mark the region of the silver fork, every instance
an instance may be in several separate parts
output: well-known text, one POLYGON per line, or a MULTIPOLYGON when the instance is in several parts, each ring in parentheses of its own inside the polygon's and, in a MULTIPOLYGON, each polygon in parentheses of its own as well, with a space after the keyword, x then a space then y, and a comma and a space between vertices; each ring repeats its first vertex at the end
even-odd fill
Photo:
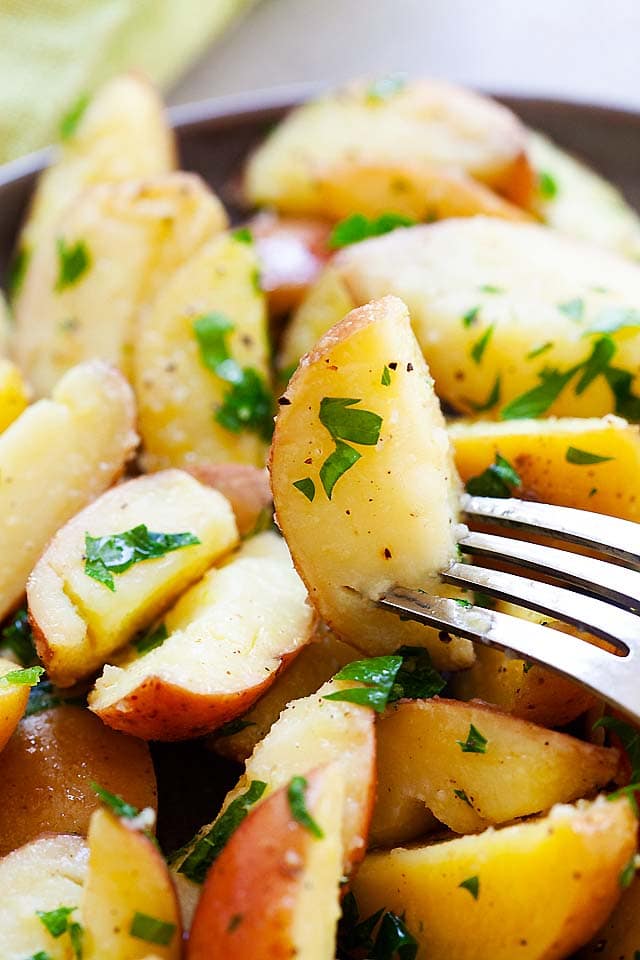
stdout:
POLYGON ((485 608, 398 587, 380 599, 379 605, 401 616, 447 632, 495 647, 513 655, 550 668, 583 685, 640 724, 640 524, 576 509, 511 499, 498 499, 463 495, 462 514, 468 525, 478 521, 561 540, 587 548, 598 554, 597 558, 513 538, 471 531, 459 541, 461 551, 474 557, 490 557, 518 568, 542 573, 560 585, 553 585, 512 573, 456 562, 440 575, 443 582, 523 606, 592 633, 614 646, 616 654, 552 628, 485 608))

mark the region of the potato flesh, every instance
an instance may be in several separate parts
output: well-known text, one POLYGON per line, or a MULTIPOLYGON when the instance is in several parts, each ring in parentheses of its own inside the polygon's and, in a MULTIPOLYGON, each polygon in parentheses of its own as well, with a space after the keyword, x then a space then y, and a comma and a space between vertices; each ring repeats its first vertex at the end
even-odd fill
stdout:
POLYGON ((0 356, 0 433, 8 427, 23 411, 27 407, 29 400, 29 394, 27 386, 17 366, 0 356))
MULTIPOLYGON (((30 686, 21 684, 12 684, 8 682, 0 683, 0 751, 4 748, 12 735, 22 716, 26 707, 29 696, 30 686)), ((0 656, 0 679, 8 673, 12 672, 19 668, 15 662, 0 656)), ((3 759, 3 773, 4 771, 4 757, 3 759)))
POLYGON ((59 377, 74 364, 97 356, 120 367, 128 376, 131 371, 135 321, 141 305, 153 297, 168 275, 187 261, 210 236, 226 227, 226 215, 220 203, 197 176, 184 173, 172 173, 154 179, 94 185, 79 197, 35 252, 15 309, 16 331, 14 344, 16 358, 38 396, 48 393, 59 377), (82 242, 89 258, 88 268, 71 284, 57 290, 60 271, 59 242, 69 249, 82 242))
POLYGON ((429 846, 368 854, 352 887, 363 918, 382 906, 404 916, 407 927, 421 943, 417 960, 513 960, 515 956, 528 960, 562 960, 593 934, 620 897, 619 876, 636 850, 636 818, 626 798, 610 803, 601 797, 595 803, 555 807, 546 818, 429 846), (474 876, 480 882, 477 900, 460 884, 474 876))
MULTIPOLYGON (((498 190, 508 190, 522 162, 526 139, 524 130, 510 112, 487 99, 441 82, 423 80, 412 82, 386 97, 371 97, 368 86, 358 83, 297 108, 282 122, 251 158, 246 171, 245 188, 248 199, 256 205, 272 206, 286 213, 320 215, 325 214, 323 184, 339 183, 342 176, 369 167, 387 167, 390 181, 404 174, 410 183, 412 166, 420 172, 431 169, 464 173, 498 190)), ((341 210, 337 216, 360 211, 357 205, 353 210, 341 210)))
POLYGON ((109 724, 154 739, 177 739, 209 731, 243 712, 268 684, 273 681, 283 661, 293 656, 308 640, 314 628, 314 613, 307 600, 306 590, 294 569, 285 543, 275 532, 265 532, 246 542, 221 569, 214 569, 180 598, 163 619, 169 636, 160 646, 141 657, 132 652, 121 666, 107 666, 89 698, 90 707, 109 724), (173 700, 163 701, 163 687, 167 685, 184 701, 179 717, 173 700), (154 685, 149 704, 153 716, 137 718, 145 709, 144 684, 154 685))
MULTIPOLYGON (((88 863, 88 850, 83 839, 77 836, 59 835, 34 840, 0 860, 0 881, 4 895, 0 899, 0 936, 3 960, 23 960, 43 950, 51 960, 71 960, 72 954, 68 936, 54 939, 46 930, 36 912, 54 910, 61 906, 79 906, 88 863)), ((81 920, 77 911, 72 919, 81 920)))
POLYGON ((89 863, 82 904, 82 919, 85 931, 83 950, 84 960, 145 960, 151 953, 160 960, 179 960, 181 953, 181 926, 178 906, 170 874, 161 853, 149 838, 128 826, 105 809, 100 809, 93 814, 89 832, 89 863), (130 932, 133 920, 137 912, 175 927, 169 944, 163 945, 132 936, 130 932))
POLYGON ((640 881, 636 877, 625 891, 610 917, 598 931, 591 942, 582 949, 577 956, 579 960, 629 960, 635 960, 640 939, 639 919, 640 915, 640 881))
POLYGON ((167 281, 152 304, 142 312, 136 335, 135 382, 139 406, 139 427, 144 447, 143 463, 147 471, 166 467, 213 463, 230 460, 262 467, 265 463, 267 446, 263 438, 251 431, 232 432, 216 422, 214 414, 229 389, 229 384, 204 365, 193 326, 197 317, 211 313, 220 313, 235 326, 228 338, 230 353, 240 366, 254 369, 269 383, 269 355, 265 298, 256 281, 258 261, 253 245, 242 242, 229 233, 210 241, 167 281))
POLYGON ((438 574, 456 556, 458 482, 451 458, 444 422, 426 367, 411 331, 406 307, 395 298, 385 298, 352 312, 323 338, 301 364, 288 387, 277 420, 270 466, 277 517, 298 569, 322 618, 346 641, 372 655, 387 654, 403 644, 426 646, 437 666, 450 669, 471 664, 474 654, 468 641, 457 639, 442 643, 436 632, 378 609, 373 602, 395 585, 439 590, 438 574), (362 458, 337 481, 330 500, 321 486, 320 467, 334 449, 333 439, 318 418, 323 397, 360 398, 357 407, 383 417, 377 446, 358 446, 362 458), (307 476, 315 483, 315 496, 311 502, 292 484, 307 476), (381 382, 384 370, 389 366, 389 386, 381 382))
POLYGON ((49 540, 70 517, 110 486, 122 471, 136 444, 134 403, 131 390, 118 372, 99 362, 82 365, 69 372, 58 384, 51 400, 43 400, 30 407, 0 435, 0 556, 4 558, 0 594, 0 621, 18 603, 24 591, 28 575, 49 540))
POLYGON ((64 704, 23 719, 2 754, 2 777, 0 781, 0 856, 46 833, 64 833, 86 835, 91 815, 100 805, 92 786, 94 782, 139 808, 157 808, 156 781, 152 762, 147 744, 111 730, 85 709, 64 704))
POLYGON ((494 460, 498 452, 514 466, 522 481, 522 496, 543 502, 584 509, 638 522, 640 518, 640 502, 636 490, 640 482, 640 429, 618 417, 609 415, 601 419, 510 420, 505 422, 451 423, 449 429, 457 468, 464 482, 482 473, 494 460), (594 464, 572 463, 566 459, 570 447, 610 459, 594 464))
POLYGON ((171 470, 150 476, 137 478, 112 489, 70 521, 57 533, 30 576, 27 592, 31 619, 35 627, 37 645, 51 679, 59 686, 68 685, 103 665, 109 655, 147 626, 188 586, 237 542, 237 530, 231 507, 221 494, 203 486, 183 471, 171 470), (85 534, 97 537, 122 533, 144 523, 150 531, 166 533, 188 532, 197 537, 200 542, 133 565, 121 574, 114 574, 115 591, 87 575, 84 569, 85 534))
MULTIPOLYGON (((465 703, 437 698, 423 701, 403 701, 391 706, 379 721, 377 729, 378 765, 378 808, 400 808, 396 826, 402 831, 402 805, 408 800, 419 799, 439 820, 458 833, 471 833, 521 817, 546 811, 558 803, 566 803, 590 794, 614 778, 618 769, 618 751, 595 746, 515 718, 480 703, 465 703), (463 752, 459 744, 465 742, 471 723, 488 740, 485 753, 463 752)), ((392 842, 388 812, 385 816, 388 841, 392 842)))

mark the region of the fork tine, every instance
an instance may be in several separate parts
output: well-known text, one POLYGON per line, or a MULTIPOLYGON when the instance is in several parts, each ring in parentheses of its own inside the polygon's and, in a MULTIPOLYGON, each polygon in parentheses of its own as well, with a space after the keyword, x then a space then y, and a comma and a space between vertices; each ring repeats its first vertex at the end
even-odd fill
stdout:
POLYGON ((458 541, 463 552, 476 556, 494 558, 547 574, 590 595, 597 596, 623 607, 638 609, 640 605, 640 572, 609 563, 605 561, 526 541, 476 532, 472 532, 458 541))
POLYGON ((377 601, 380 606, 401 616, 456 635, 497 648, 521 658, 552 668, 568 678, 578 682, 635 721, 640 723, 640 695, 635 667, 638 655, 633 648, 627 657, 619 657, 570 635, 562 634, 551 628, 516 618, 507 614, 474 606, 464 607, 455 600, 434 597, 424 593, 397 588, 377 601))
POLYGON ((634 569, 640 570, 640 546, 639 525, 633 522, 577 509, 508 498, 504 499, 477 497, 464 494, 461 499, 461 508, 468 518, 489 521, 514 528, 526 529, 587 547, 615 558, 634 569))
MULTIPOLYGON (((442 581, 467 589, 476 589, 492 596, 518 604, 561 620, 601 637, 626 653, 633 648, 640 652, 640 618, 629 612, 612 606, 601 600, 577 595, 571 591, 510 573, 492 570, 467 564, 455 563, 440 574, 442 581)), ((587 645, 582 641, 583 648, 587 645)))

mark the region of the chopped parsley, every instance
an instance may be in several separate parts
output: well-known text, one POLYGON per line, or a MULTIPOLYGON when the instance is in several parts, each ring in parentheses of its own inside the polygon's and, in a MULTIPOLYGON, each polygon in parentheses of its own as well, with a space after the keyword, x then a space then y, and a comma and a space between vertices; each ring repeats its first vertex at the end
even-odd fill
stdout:
POLYGON ((178 868, 178 871, 194 882, 200 884, 204 882, 208 869, 221 853, 230 838, 253 806, 262 796, 267 786, 264 781, 251 781, 246 792, 235 798, 206 832, 187 845, 188 854, 178 868))
POLYGON ((242 718, 236 718, 230 721, 229 721, 216 730, 216 737, 228 737, 234 735, 251 726, 256 726, 256 723, 242 718))
POLYGON ((477 874, 466 879, 459 884, 459 888, 467 890, 475 900, 478 900, 480 883, 477 874))
MULTIPOLYGON (((70 920, 71 915, 78 907, 72 907, 62 906, 50 911, 36 911, 36 914, 51 936, 56 939, 68 932, 73 952, 76 960, 82 960, 82 949, 83 929, 80 923, 70 920)), ((35 954, 36 960, 40 954, 35 954)))
POLYGON ((194 534, 187 532, 175 533, 150 532, 145 524, 141 524, 120 534, 97 537, 92 537, 89 533, 85 533, 85 574, 103 584, 111 591, 115 592, 115 583, 113 574, 121 574, 138 562, 161 557, 166 554, 201 542, 194 534))
POLYGON ((233 233, 233 238, 237 241, 249 245, 253 243, 253 235, 250 229, 247 226, 236 229, 233 233))
POLYGON ((355 680, 363 684, 363 687, 345 689, 323 696, 328 700, 352 702, 372 708, 377 712, 383 712, 388 704, 403 698, 414 699, 428 699, 440 693, 445 685, 445 681, 432 665, 428 652, 422 648, 403 646, 393 655, 366 659, 349 663, 334 677, 338 680, 355 680))
POLYGON ((23 666, 32 665, 37 659, 32 632, 28 617, 28 613, 26 607, 20 607, 0 632, 0 647, 9 649, 23 666))
POLYGON ((294 482, 293 481, 293 486, 297 489, 311 502, 314 500, 315 494, 315 485, 312 479, 307 477, 294 482))
POLYGON ((569 446, 566 451, 565 458, 568 463, 579 465, 592 465, 610 461, 616 458, 608 456, 603 456, 585 451, 575 447, 569 446))
POLYGON ((90 96, 87 92, 83 92, 76 100, 62 118, 59 125, 59 136, 62 141, 67 141, 73 136, 90 102, 90 96))
POLYGON ((250 275, 250 281, 253 289, 256 294, 261 294, 263 289, 262 284, 262 279, 260 270, 257 266, 252 268, 250 275))
POLYGON ((632 883, 635 877, 636 871, 635 855, 634 855, 620 873, 619 878, 619 884, 622 889, 627 889, 632 883))
POLYGON ((122 797, 112 793, 103 787, 92 781, 90 786, 104 805, 109 808, 114 815, 119 818, 132 820, 136 818, 140 815, 140 811, 134 806, 124 801, 122 797))
POLYGON ((41 680, 36 686, 32 687, 24 716, 28 717, 60 705, 65 705, 84 706, 84 699, 76 696, 67 696, 65 692, 59 690, 48 680, 41 680))
POLYGON ((547 201, 552 200, 557 196, 559 188, 555 178, 549 171, 541 170, 538 173, 538 187, 541 197, 547 201))
POLYGON ((546 369, 538 374, 540 384, 511 401, 500 411, 501 419, 526 419, 539 417, 548 410, 574 375, 575 370, 571 370, 564 374, 555 369, 546 369))
POLYGON ((317 839, 324 839, 324 833, 307 809, 305 795, 308 784, 306 779, 302 776, 296 776, 291 779, 287 789, 287 798, 293 818, 313 835, 317 839))
POLYGON ((395 680, 388 702, 392 702, 401 699, 429 699, 437 695, 444 689, 446 682, 438 671, 433 667, 430 656, 427 650, 421 647, 401 646, 395 654, 402 657, 402 663, 396 675, 395 680))
POLYGON ((335 449, 327 458, 321 466, 319 476, 326 495, 328 499, 332 498, 333 489, 338 480, 361 458, 361 454, 349 445, 340 441, 335 441, 335 449))
POLYGON ((492 284, 484 284, 480 286, 480 291, 491 294, 498 294, 504 292, 503 288, 492 284))
POLYGON ((494 330, 494 326, 491 324, 473 345, 471 349, 471 356, 474 362, 478 365, 480 365, 485 351, 492 337, 494 330))
POLYGON ((470 723, 469 731, 465 741, 456 741, 463 753, 469 753, 486 754, 488 741, 472 723, 470 723))
POLYGON ((483 473, 469 479, 466 484, 466 491, 473 496, 508 498, 513 496, 513 489, 521 486, 521 478, 513 466, 500 453, 496 453, 495 460, 483 473))
POLYGON ((335 444, 335 449, 326 459, 320 469, 320 477, 326 496, 331 500, 334 484, 360 459, 361 454, 344 441, 375 447, 378 441, 383 419, 378 414, 362 409, 353 409, 354 405, 360 403, 360 399, 333 397, 323 397, 320 404, 319 415, 320 421, 330 434, 335 444))
POLYGON ((339 249, 368 239, 386 234, 400 227, 414 226, 417 221, 404 215, 392 212, 386 212, 374 218, 369 218, 362 214, 355 213, 337 223, 332 230, 328 240, 329 249, 339 249))
POLYGON ((602 728, 612 731, 619 739, 625 752, 631 768, 630 783, 608 795, 607 799, 614 800, 623 795, 628 797, 637 815, 638 815, 638 807, 635 796, 636 791, 640 791, 640 731, 634 726, 619 718, 611 716, 603 716, 594 723, 592 729, 602 728))
POLYGON ((129 932, 131 936, 143 940, 147 942, 164 946, 168 945, 172 940, 176 930, 176 924, 164 921, 139 912, 136 912, 132 921, 129 932))
POLYGON ((467 311, 462 317, 462 322, 464 327, 468 328, 474 325, 477 321, 480 310, 480 306, 474 306, 467 311))
POLYGON ((403 90, 407 84, 407 78, 405 74, 393 73, 377 79, 370 84, 366 90, 366 101, 369 103, 381 103, 388 100, 403 90))
POLYGON ((256 433, 266 441, 270 440, 273 432, 273 397, 262 375, 252 367, 242 367, 232 358, 228 344, 228 336, 235 328, 234 324, 223 314, 218 311, 196 317, 193 326, 203 364, 229 386, 221 404, 215 414, 216 421, 227 430, 236 433, 246 430, 256 433))
POLYGON ((77 283, 91 266, 91 258, 86 244, 82 241, 78 241, 74 244, 67 245, 65 238, 58 238, 57 242, 58 264, 58 275, 55 286, 56 292, 61 292, 77 283))
POLYGON ((535 665, 533 662, 529 661, 523 661, 523 674, 528 674, 528 673, 535 665))
POLYGON ((554 342, 547 342, 538 347, 532 350, 526 355, 526 359, 529 360, 534 359, 542 355, 547 352, 554 346, 554 342))
POLYGON ((391 373, 389 367, 386 365, 384 365, 383 370, 381 377, 380 383, 384 386, 389 386, 391 383, 391 373))
POLYGON ((38 951, 37 953, 33 954, 25 960, 53 960, 50 954, 45 951, 38 951))
POLYGON ((406 927, 404 918, 382 908, 367 918, 361 920, 354 894, 349 891, 342 900, 342 915, 338 930, 338 957, 367 957, 373 960, 415 960, 418 950, 418 943, 406 927), (377 935, 373 937, 377 926, 377 935))
POLYGON ((472 804, 466 792, 462 789, 454 789, 453 793, 455 797, 459 799, 472 808, 472 804))
POLYGON ((11 261, 8 273, 7 282, 7 288, 11 297, 16 297, 22 288, 31 257, 31 250, 25 246, 21 246, 16 251, 11 261))
POLYGON ((162 622, 152 630, 148 631, 141 637, 132 644, 140 657, 141 656, 160 646, 168 638, 168 632, 165 624, 162 622))
POLYGON ((465 400, 474 411, 479 413, 489 411, 499 403, 501 399, 501 376, 497 375, 493 385, 491 388, 486 401, 482 402, 476 402, 469 399, 465 400))
POLYGON ((44 672, 44 668, 40 666, 31 666, 33 667, 22 668, 10 671, 0 677, 0 685, 5 684, 17 686, 28 686, 32 687, 37 685, 41 677, 44 672))
POLYGON ((557 309, 569 318, 575 321, 580 321, 583 319, 585 306, 584 299, 576 297, 568 301, 558 304, 557 309))

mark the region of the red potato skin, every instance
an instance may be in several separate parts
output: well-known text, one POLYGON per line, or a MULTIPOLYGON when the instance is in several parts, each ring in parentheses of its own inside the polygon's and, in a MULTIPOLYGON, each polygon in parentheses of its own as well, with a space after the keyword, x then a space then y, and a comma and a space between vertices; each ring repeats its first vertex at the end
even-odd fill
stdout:
MULTIPOLYGON (((287 796, 287 788, 281 788, 252 811, 231 838, 207 876, 194 918, 187 949, 186 960, 249 960, 291 960, 297 951, 290 937, 297 892, 303 882, 307 852, 315 840, 309 831, 292 818, 287 796)), ((308 790, 312 790, 320 770, 308 776, 308 790)))
POLYGON ((247 464, 231 463, 207 463, 188 466, 184 469, 203 484, 219 491, 229 500, 233 510, 240 535, 245 536, 254 530, 263 509, 272 507, 272 499, 268 475, 266 471, 247 464))
POLYGON ((181 686, 169 683, 156 676, 149 677, 126 697, 103 709, 94 709, 90 701, 90 708, 109 727, 144 740, 177 741, 195 738, 211 733, 224 724, 244 714, 268 688, 280 673, 299 651, 300 649, 282 656, 278 667, 260 683, 234 693, 201 695, 181 686))

